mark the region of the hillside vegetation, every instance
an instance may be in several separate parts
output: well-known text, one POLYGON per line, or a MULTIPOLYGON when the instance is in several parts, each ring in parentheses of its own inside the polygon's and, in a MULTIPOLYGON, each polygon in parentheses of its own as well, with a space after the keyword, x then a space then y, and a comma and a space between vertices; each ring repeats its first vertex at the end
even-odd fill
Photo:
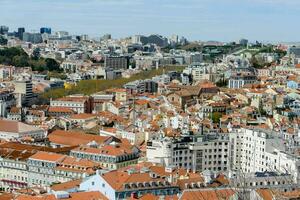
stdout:
POLYGON ((121 78, 114 80, 83 80, 76 84, 78 85, 72 87, 69 89, 62 88, 58 89, 54 89, 46 92, 40 95, 41 98, 45 100, 49 100, 51 98, 55 99, 58 98, 68 95, 75 94, 83 94, 88 95, 101 91, 111 88, 117 87, 121 87, 125 84, 132 81, 139 80, 148 79, 154 77, 154 76, 163 74, 164 70, 165 72, 174 71, 182 71, 184 68, 184 66, 168 66, 163 68, 155 69, 148 71, 144 71, 129 78, 121 78))

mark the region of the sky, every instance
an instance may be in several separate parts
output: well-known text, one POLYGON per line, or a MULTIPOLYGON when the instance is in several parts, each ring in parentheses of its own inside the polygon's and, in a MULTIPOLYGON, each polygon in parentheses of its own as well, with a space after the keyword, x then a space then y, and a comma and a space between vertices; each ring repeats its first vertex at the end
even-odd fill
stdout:
POLYGON ((174 34, 187 37, 190 40, 201 40, 234 41, 240 38, 246 38, 252 41, 258 40, 263 41, 293 42, 300 41, 300 28, 299 24, 300 18, 300 0, 0 0, 0 25, 6 25, 10 27, 10 31, 16 30, 19 27, 25 27, 27 31, 38 31, 40 27, 51 27, 53 31, 64 30, 68 31, 73 34, 88 34, 94 37, 99 37, 107 33, 111 33, 113 38, 125 37, 137 34, 160 34, 166 36, 170 36, 174 34))

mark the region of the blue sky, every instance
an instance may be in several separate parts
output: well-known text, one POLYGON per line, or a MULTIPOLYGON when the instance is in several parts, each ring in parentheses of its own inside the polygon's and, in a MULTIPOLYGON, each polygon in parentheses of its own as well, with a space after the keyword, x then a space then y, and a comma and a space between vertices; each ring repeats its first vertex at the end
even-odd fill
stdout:
POLYGON ((98 37, 106 33, 111 33, 113 37, 123 37, 135 34, 146 34, 157 33, 168 36, 174 34, 183 35, 192 40, 211 40, 228 41, 235 40, 239 38, 247 38, 251 40, 274 41, 299 41, 300 31, 299 21, 300 21, 300 0, 0 0, 0 24, 8 25, 13 30, 21 26, 26 27, 28 31, 37 30, 42 26, 50 26, 54 31, 59 30, 66 30, 75 34, 79 34, 86 33, 95 37, 98 37))

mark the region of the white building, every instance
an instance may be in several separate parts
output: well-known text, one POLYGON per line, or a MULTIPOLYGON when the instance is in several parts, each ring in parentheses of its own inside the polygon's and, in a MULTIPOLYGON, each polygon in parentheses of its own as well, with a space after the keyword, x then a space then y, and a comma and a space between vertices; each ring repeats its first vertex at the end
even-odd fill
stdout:
POLYGON ((212 136, 201 137, 183 136, 178 139, 174 139, 167 137, 161 138, 157 138, 152 140, 147 143, 147 150, 146 154, 148 162, 158 163, 162 164, 166 166, 174 166, 181 167, 195 171, 201 171, 208 170, 216 172, 225 171, 229 170, 229 164, 228 160, 229 154, 229 142, 228 137, 211 135, 212 136))
POLYGON ((292 174, 294 178, 294 181, 299 182, 300 164, 300 157, 297 155, 289 153, 284 145, 284 140, 278 137, 278 133, 267 132, 267 130, 253 129, 243 129, 245 128, 230 132, 231 154, 230 160, 231 164, 231 168, 237 170, 241 171, 244 173, 249 173, 269 171, 292 174))

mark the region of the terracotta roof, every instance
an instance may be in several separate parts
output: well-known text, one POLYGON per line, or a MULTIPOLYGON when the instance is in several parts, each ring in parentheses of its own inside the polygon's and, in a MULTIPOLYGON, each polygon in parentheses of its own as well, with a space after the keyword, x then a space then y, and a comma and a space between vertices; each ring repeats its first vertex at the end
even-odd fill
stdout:
POLYGON ((137 199, 141 200, 159 200, 159 197, 152 194, 146 194, 141 197, 137 199))
POLYGON ((40 129, 33 126, 28 125, 21 122, 8 120, 0 120, 0 131, 11 133, 20 133, 34 131, 40 130, 40 129))
POLYGON ((24 195, 20 195, 16 197, 15 196, 15 200, 57 200, 54 195, 48 195, 38 196, 24 195))
POLYGON ((30 159, 41 160, 52 162, 58 162, 62 160, 67 156, 65 155, 60 154, 45 152, 37 152, 37 153, 30 157, 30 159))
POLYGON ((67 107, 50 107, 48 111, 48 112, 53 113, 73 113, 75 112, 71 109, 67 107))
POLYGON ((300 189, 297 189, 293 191, 290 191, 282 193, 282 196, 289 199, 299 199, 300 197, 300 189))
MULTIPOLYGON (((69 198, 64 198, 64 200, 107 200, 109 199, 102 194, 103 193, 97 192, 77 192, 73 193, 68 194, 70 195, 69 198)), ((57 200, 59 199, 54 196, 56 195, 41 195, 37 196, 23 195, 18 195, 20 196, 16 197, 16 200, 57 200)))
POLYGON ((257 189, 256 191, 263 200, 273 200, 273 195, 271 190, 269 189, 257 189))
POLYGON ((81 113, 79 114, 74 114, 70 116, 70 119, 83 119, 96 118, 96 115, 94 114, 85 113, 81 113))
POLYGON ((64 98, 60 98, 53 101, 65 101, 78 102, 82 102, 82 103, 88 100, 88 97, 62 97, 64 98))
POLYGON ((66 200, 108 200, 108 198, 106 197, 101 193, 97 191, 97 192, 95 191, 91 191, 93 192, 80 192, 72 193, 71 192, 70 197, 72 197, 66 200))
POLYGON ((62 183, 52 185, 51 188, 52 190, 57 191, 64 191, 74 188, 78 188, 80 184, 82 181, 82 179, 76 179, 78 180, 74 180, 62 183))
POLYGON ((21 108, 15 107, 13 107, 10 109, 10 113, 19 114, 21 113, 21 108))
POLYGON ((13 194, 1 194, 0 196, 0 200, 12 200, 13 198, 13 194))
POLYGON ((11 151, 11 150, 22 151, 30 151, 34 152, 41 151, 51 152, 58 153, 69 153, 71 149, 75 148, 74 146, 72 147, 54 148, 47 147, 41 146, 37 146, 28 144, 24 144, 16 142, 6 142, 2 144, 0 144, 0 149, 7 149, 11 151))
POLYGON ((94 141, 98 143, 98 144, 102 144, 103 143, 111 137, 107 137, 96 135, 87 134, 82 132, 69 131, 57 130, 48 135, 48 138, 51 143, 59 144, 69 146, 76 146, 88 144, 89 142, 94 141))
POLYGON ((87 153, 98 154, 114 156, 120 156, 133 153, 131 149, 118 144, 119 145, 106 145, 100 148, 83 147, 79 147, 73 150, 74 151, 83 152, 87 153))
POLYGON ((140 99, 139 99, 134 102, 138 105, 146 105, 150 102, 148 100, 140 99))
POLYGON ((228 189, 223 189, 221 190, 198 190, 188 191, 184 191, 181 197, 180 196, 180 200, 221 200, 219 199, 225 200, 229 200, 231 196, 235 195, 235 191, 228 189))

